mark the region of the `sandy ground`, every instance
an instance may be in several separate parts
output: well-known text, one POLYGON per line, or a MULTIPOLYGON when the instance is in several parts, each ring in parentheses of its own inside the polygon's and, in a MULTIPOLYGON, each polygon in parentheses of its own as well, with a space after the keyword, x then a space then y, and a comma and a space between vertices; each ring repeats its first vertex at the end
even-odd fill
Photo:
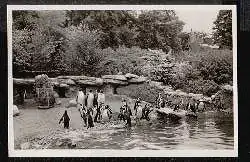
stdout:
MULTIPOLYGON (((67 107, 69 101, 74 98, 59 98, 61 104, 49 109, 38 109, 36 103, 32 100, 26 100, 25 104, 21 106, 18 106, 20 112, 19 116, 14 117, 14 133, 15 147, 19 145, 24 142, 29 141, 30 137, 47 135, 57 130, 63 130, 63 124, 58 124, 59 121, 65 110, 67 110, 70 118, 70 129, 81 129, 86 128, 80 116, 79 112, 76 107, 65 108, 67 107)), ((106 96, 106 104, 109 104, 114 114, 117 114, 121 105, 121 100, 126 96, 117 96, 114 95, 110 96, 106 96)), ((134 102, 132 99, 129 99, 130 104, 132 109, 134 102)), ((115 115, 114 118, 118 118, 115 115)))

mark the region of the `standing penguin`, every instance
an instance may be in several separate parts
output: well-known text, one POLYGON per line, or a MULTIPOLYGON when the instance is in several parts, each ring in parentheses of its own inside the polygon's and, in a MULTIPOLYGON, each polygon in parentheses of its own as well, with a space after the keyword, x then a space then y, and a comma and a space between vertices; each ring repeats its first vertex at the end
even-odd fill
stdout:
POLYGON ((78 110, 82 108, 82 106, 85 106, 86 105, 85 100, 86 96, 83 91, 83 89, 80 90, 80 92, 79 90, 76 98, 77 106, 78 110))
POLYGON ((127 122, 126 121, 126 126, 127 124, 129 128, 130 127, 132 126, 131 119, 132 113, 131 109, 127 104, 124 115, 127 122))
POLYGON ((141 101, 140 97, 138 98, 137 99, 135 102, 134 106, 135 116, 137 115, 137 109, 138 105, 141 101))
POLYGON ((143 108, 141 103, 139 103, 137 109, 136 119, 139 120, 142 118, 143 112, 142 113, 143 108))
POLYGON ((95 106, 93 105, 94 99, 94 95, 92 91, 93 90, 90 90, 88 95, 87 102, 87 106, 88 108, 92 108, 95 106))
POLYGON ((88 108, 87 113, 87 129, 93 127, 94 127, 93 113, 93 108, 88 108))
POLYGON ((83 120, 85 124, 86 127, 87 125, 87 107, 83 105, 82 104, 80 109, 78 109, 80 113, 81 117, 83 120))
POLYGON ((65 111, 59 122, 59 125, 63 120, 64 126, 64 128, 69 129, 69 123, 70 119, 67 113, 67 110, 65 110, 65 111))
POLYGON ((106 105, 102 113, 102 121, 106 122, 110 120, 111 116, 111 112, 112 113, 109 107, 109 105, 106 105))

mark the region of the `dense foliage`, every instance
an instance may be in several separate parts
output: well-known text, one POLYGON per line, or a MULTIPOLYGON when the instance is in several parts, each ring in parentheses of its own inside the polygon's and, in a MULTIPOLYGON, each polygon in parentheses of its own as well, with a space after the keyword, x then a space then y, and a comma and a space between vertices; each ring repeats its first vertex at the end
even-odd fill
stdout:
POLYGON ((150 48, 153 49, 162 49, 167 52, 171 46, 175 50, 179 50, 181 46, 178 35, 182 30, 184 23, 178 19, 173 10, 159 11, 155 10, 153 11, 143 11, 139 14, 138 12, 130 11, 67 11, 67 19, 65 22, 65 26, 75 25, 74 26, 88 25, 91 30, 100 30, 101 36, 100 43, 102 48, 117 48, 122 45, 124 45, 127 47, 138 46, 144 49, 150 48))
POLYGON ((218 14, 217 18, 214 22, 214 39, 215 43, 219 45, 221 49, 226 47, 232 49, 232 11, 230 10, 220 10, 218 14))
POLYGON ((39 75, 35 77, 35 85, 37 98, 36 98, 40 105, 45 106, 53 106, 55 102, 55 99, 53 93, 53 87, 50 80, 48 76, 43 74, 44 75, 39 75))
POLYGON ((146 101, 153 104, 156 102, 156 99, 159 93, 162 93, 163 95, 163 90, 159 88, 151 86, 150 85, 146 83, 147 84, 134 85, 130 85, 125 87, 121 87, 117 89, 118 93, 119 94, 129 96, 132 98, 137 99, 139 97, 144 101, 146 101))
POLYGON ((38 70, 42 71, 59 70, 63 69, 64 65, 62 57, 64 53, 65 47, 65 42, 62 40, 64 39, 62 34, 54 30, 51 26, 45 25, 43 23, 39 18, 39 14, 36 14, 36 16, 33 16, 34 12, 21 11, 17 11, 21 13, 13 17, 14 18, 13 39, 13 70, 15 73, 26 70, 27 71, 38 70), (24 23, 19 22, 22 17, 26 17, 24 23))
MULTIPOLYGON (((119 72, 148 76, 151 80, 159 81, 171 86, 175 89, 181 89, 187 92, 198 93, 202 93, 210 96, 219 90, 220 85, 232 83, 233 71, 232 56, 232 51, 226 49, 220 50, 202 47, 198 46, 206 36, 206 34, 197 32, 188 33, 182 32, 184 23, 176 16, 175 12, 170 10, 164 11, 154 11, 66 11, 13 11, 13 67, 14 77, 18 72, 27 71, 57 71, 62 75, 67 72, 73 75, 79 75, 100 76, 106 74, 116 74, 119 72)), ((219 12, 215 25, 215 31, 214 36, 215 40, 220 46, 229 45, 232 40, 231 36, 229 37, 231 29, 231 23, 230 12, 224 10, 219 12)))
POLYGON ((173 81, 171 84, 174 88, 178 89, 182 89, 188 92, 197 93, 202 93, 210 96, 215 93, 220 89, 219 85, 230 84, 232 85, 233 79, 233 53, 229 50, 224 50, 212 49, 208 48, 200 48, 196 50, 198 52, 187 52, 180 57, 175 59, 182 62, 175 66, 180 67, 181 66, 185 68, 175 68, 173 69, 176 73, 178 77, 181 73, 182 75, 176 79, 173 76, 173 81))

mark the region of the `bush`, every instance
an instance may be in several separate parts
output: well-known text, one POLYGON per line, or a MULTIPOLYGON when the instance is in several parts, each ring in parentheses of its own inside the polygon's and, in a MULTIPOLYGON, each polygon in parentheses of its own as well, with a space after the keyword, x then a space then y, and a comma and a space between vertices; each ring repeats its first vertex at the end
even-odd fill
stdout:
POLYGON ((196 52, 193 51, 189 52, 184 52, 174 56, 176 61, 175 66, 172 70, 175 75, 171 78, 170 85, 175 89, 181 89, 187 92, 197 93, 201 93, 209 96, 215 93, 219 90, 219 86, 225 84, 231 84, 233 80, 233 55, 231 50, 224 50, 212 49, 208 47, 206 48, 201 47, 196 50, 196 52))
POLYGON ((150 54, 152 54, 153 53, 149 51, 138 47, 134 47, 128 48, 124 46, 121 46, 115 50, 111 48, 103 49, 102 52, 103 59, 97 67, 97 76, 99 76, 107 74, 117 74, 118 72, 122 72, 123 74, 127 73, 131 73, 139 75, 144 75, 142 74, 148 75, 146 71, 145 73, 143 68, 147 63, 147 61, 141 56, 146 56, 150 54))
POLYGON ((192 93, 204 94, 205 95, 210 96, 214 94, 220 90, 220 86, 213 81, 209 80, 206 80, 200 79, 198 80, 189 80, 187 83, 182 89, 187 92, 192 93))
POLYGON ((54 105, 55 101, 55 100, 53 92, 53 87, 50 80, 49 79, 47 75, 41 74, 43 75, 39 75, 35 77, 35 87, 37 91, 37 99, 40 104, 44 106, 46 105, 47 107, 48 103, 48 99, 50 105, 54 105))
POLYGON ((196 74, 199 74, 199 78, 201 78, 205 80, 212 80, 218 84, 224 84, 228 83, 233 80, 233 52, 230 50, 224 50, 212 49, 208 47, 206 48, 200 48, 197 52, 193 52, 187 53, 182 57, 182 61, 187 61, 191 64, 193 69, 196 74))
POLYGON ((233 91, 224 89, 223 89, 219 91, 215 94, 215 100, 214 98, 213 102, 216 106, 217 107, 222 109, 226 109, 231 108, 229 109, 233 110, 233 91))
POLYGON ((65 62, 67 65, 68 70, 73 71, 75 75, 93 75, 93 73, 97 70, 96 68, 97 66, 100 62, 102 58, 100 47, 99 38, 100 40, 100 34, 96 31, 92 31, 87 28, 87 27, 82 29, 72 26, 65 29, 65 35, 68 40, 67 42, 68 48, 65 53, 65 59, 64 57, 65 62))
POLYGON ((118 94, 123 95, 125 95, 132 98, 137 99, 139 97, 144 101, 151 103, 155 103, 157 97, 159 93, 162 93, 163 95, 164 91, 163 90, 156 87, 151 86, 147 83, 142 84, 138 85, 135 84, 123 87, 119 87, 117 90, 118 94))

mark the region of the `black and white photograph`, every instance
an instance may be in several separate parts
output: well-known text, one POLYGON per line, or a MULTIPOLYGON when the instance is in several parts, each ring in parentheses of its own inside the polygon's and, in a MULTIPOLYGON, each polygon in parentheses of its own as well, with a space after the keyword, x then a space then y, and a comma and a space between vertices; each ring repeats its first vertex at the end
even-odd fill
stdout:
POLYGON ((151 156, 213 156, 236 157, 238 153, 238 116, 237 83, 237 35, 236 6, 232 5, 192 5, 182 5, 178 6, 164 5, 58 5, 23 6, 19 5, 8 5, 8 102, 8 118, 9 156, 125 156, 129 157, 142 156, 146 157, 151 156))

